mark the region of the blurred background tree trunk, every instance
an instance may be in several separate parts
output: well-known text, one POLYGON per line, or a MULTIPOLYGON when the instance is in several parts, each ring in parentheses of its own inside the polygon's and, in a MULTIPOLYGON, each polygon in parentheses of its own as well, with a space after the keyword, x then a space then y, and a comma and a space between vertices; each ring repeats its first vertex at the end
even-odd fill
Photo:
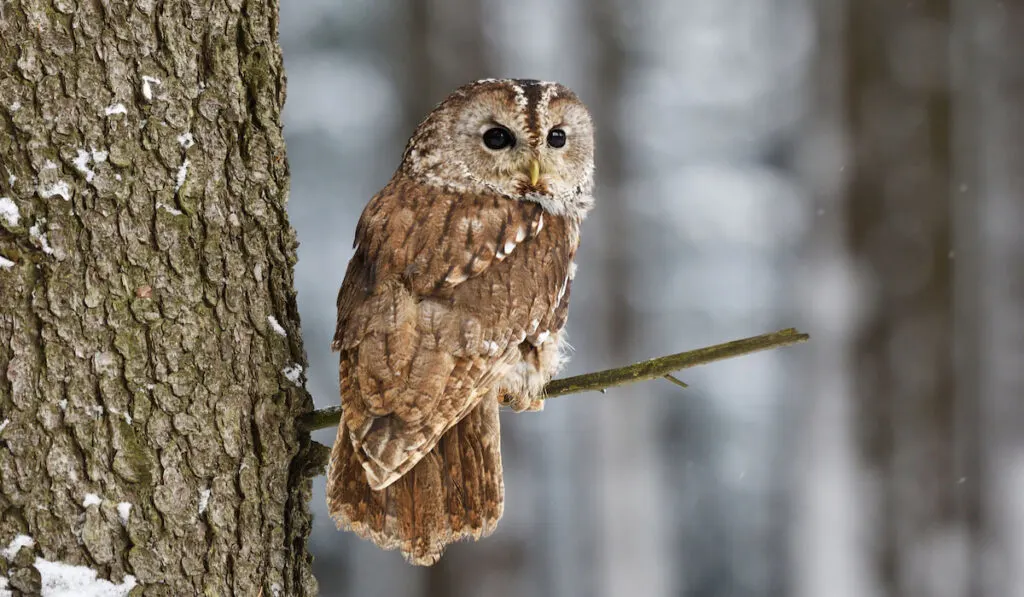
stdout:
POLYGON ((975 417, 964 418, 973 399, 957 392, 959 371, 954 360, 955 337, 953 211, 962 197, 953 178, 952 134, 953 130, 949 35, 951 28, 950 0, 896 3, 881 0, 847 2, 846 107, 849 121, 850 181, 848 202, 848 245, 859 265, 874 272, 867 310, 854 339, 858 439, 871 484, 865 494, 875 548, 869 562, 879 590, 888 595, 965 595, 970 524, 962 504, 967 481, 978 482, 964 457, 971 448, 975 417))
POLYGON ((969 468, 957 482, 961 496, 965 529, 964 594, 997 597, 1024 594, 1024 463, 1024 344, 1024 111, 1024 37, 1024 4, 991 0, 953 0, 953 59, 955 184, 954 225, 956 277, 958 401, 961 405, 957 425, 960 436, 967 440, 962 462, 969 468))
POLYGON ((310 480, 305 468, 309 440, 296 432, 294 418, 310 408, 292 279, 296 242, 285 212, 289 176, 280 119, 285 93, 277 30, 277 3, 190 0, 165 2, 7 2, 0 14, 0 160, 0 526, 0 545, 22 534, 23 549, 0 562, 10 588, 36 595, 49 580, 43 560, 87 567, 127 589, 131 575, 147 595, 316 595, 308 551, 310 480))
POLYGON ((797 164, 802 180, 813 200, 814 224, 802 251, 805 267, 797 287, 800 328, 813 331, 814 348, 800 353, 801 366, 792 417, 786 422, 790 432, 788 468, 792 481, 790 493, 790 597, 869 597, 876 594, 867 562, 872 545, 864 538, 873 513, 864 508, 862 458, 854 433, 853 416, 857 411, 854 392, 853 338, 859 327, 868 293, 862 283, 871 276, 867 267, 857 267, 856 256, 850 253, 846 237, 849 166, 845 107, 846 30, 847 0, 821 0, 814 3, 817 43, 809 93, 812 100, 797 164))
MULTIPOLYGON (((597 126, 597 207, 587 225, 583 249, 592 264, 596 255, 599 268, 582 269, 584 275, 594 276, 597 295, 586 305, 600 314, 601 332, 589 331, 590 341, 581 346, 613 363, 628 363, 650 347, 652 339, 644 334, 634 295, 637 280, 646 269, 661 263, 643 250, 650 248, 649 239, 642 239, 643 216, 637 209, 629 184, 630 169, 640 165, 625 162, 632 124, 625 116, 630 97, 629 80, 634 57, 624 50, 640 32, 625 18, 634 7, 620 0, 601 0, 590 5, 585 23, 592 32, 594 50, 590 59, 592 86, 586 97, 597 126)), ((594 468, 594 498, 590 504, 594 537, 590 557, 593 578, 591 587, 582 587, 578 595, 615 596, 635 591, 649 595, 666 595, 671 583, 679 547, 670 543, 674 528, 666 523, 670 513, 662 501, 668 484, 663 474, 663 450, 651 438, 659 436, 658 403, 647 393, 657 393, 657 386, 612 390, 610 396, 579 396, 583 400, 591 400, 597 418, 588 441, 594 468)), ((577 412, 586 406, 576 405, 577 412)))

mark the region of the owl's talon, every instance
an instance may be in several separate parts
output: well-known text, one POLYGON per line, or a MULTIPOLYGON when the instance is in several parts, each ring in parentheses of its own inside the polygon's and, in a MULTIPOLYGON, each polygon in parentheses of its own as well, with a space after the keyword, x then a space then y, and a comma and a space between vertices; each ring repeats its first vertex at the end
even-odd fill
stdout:
POLYGON ((511 395, 513 394, 504 394, 499 401, 502 406, 507 406, 516 412, 527 412, 525 411, 535 412, 543 410, 543 406, 544 400, 538 397, 531 397, 533 398, 511 395))

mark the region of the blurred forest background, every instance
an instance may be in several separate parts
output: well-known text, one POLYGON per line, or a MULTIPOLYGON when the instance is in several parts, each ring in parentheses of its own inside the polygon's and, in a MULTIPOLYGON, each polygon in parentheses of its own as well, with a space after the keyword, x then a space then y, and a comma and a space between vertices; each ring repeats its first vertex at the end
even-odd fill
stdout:
MULTIPOLYGON (((296 274, 312 391, 319 408, 337 404, 336 357, 328 348, 334 325, 334 299, 350 253, 355 222, 365 202, 391 177, 406 139, 420 119, 454 87, 476 78, 512 76, 560 80, 590 104, 598 126, 598 204, 585 226, 568 330, 577 350, 568 372, 574 374, 790 326, 812 333, 812 343, 684 372, 688 391, 666 382, 552 400, 540 414, 502 414, 507 506, 499 531, 481 543, 455 545, 436 567, 422 570, 334 528, 324 510, 322 477, 314 498, 316 571, 324 596, 660 596, 931 597, 1024 595, 1024 18, 1024 3, 1017 0, 387 0, 282 1, 281 30, 289 81, 285 131, 293 174, 290 213, 301 243, 296 274)), ((335 438, 331 429, 315 435, 325 445, 335 438)))

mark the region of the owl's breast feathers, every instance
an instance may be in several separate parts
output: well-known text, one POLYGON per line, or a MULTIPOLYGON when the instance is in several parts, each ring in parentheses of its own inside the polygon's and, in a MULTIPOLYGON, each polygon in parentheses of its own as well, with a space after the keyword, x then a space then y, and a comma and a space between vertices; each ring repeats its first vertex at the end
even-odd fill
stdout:
POLYGON ((545 212, 540 205, 494 196, 461 195, 395 179, 366 206, 356 230, 356 248, 338 297, 338 323, 332 348, 341 352, 343 419, 373 489, 383 489, 410 469, 437 444, 438 439, 476 405, 522 357, 521 344, 538 346, 564 326, 571 264, 579 241, 579 221, 545 212))

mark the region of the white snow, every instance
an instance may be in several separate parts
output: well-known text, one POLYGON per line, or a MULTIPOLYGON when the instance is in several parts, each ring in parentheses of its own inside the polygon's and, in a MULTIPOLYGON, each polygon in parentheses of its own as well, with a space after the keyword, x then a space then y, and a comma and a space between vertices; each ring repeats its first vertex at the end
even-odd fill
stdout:
POLYGON ((278 583, 271 583, 270 590, 273 597, 280 597, 282 589, 278 583))
POLYGON ((95 176, 95 172, 89 167, 90 162, 97 164, 106 161, 108 155, 107 151, 92 149, 90 152, 83 149, 77 149, 77 157, 72 161, 78 170, 86 175, 86 181, 91 182, 95 176))
POLYGON ((90 152, 81 149, 77 149, 77 157, 72 161, 77 169, 84 174, 87 182, 91 182, 95 176, 95 172, 89 168, 89 164, 92 158, 90 152))
POLYGON ((8 580, 6 577, 0 576, 0 597, 12 597, 12 592, 8 588, 8 580))
POLYGON ((68 405, 68 401, 66 399, 62 399, 58 401, 58 405, 59 407, 62 411, 66 411, 68 405))
POLYGON ((14 101, 10 106, 10 108, 11 112, 15 112, 19 110, 22 107, 19 101, 14 101))
POLYGON ((108 412, 116 416, 122 416, 129 425, 133 423, 133 419, 129 413, 125 411, 121 411, 118 409, 111 407, 107 408, 108 412))
POLYGON ((9 425, 10 421, 9 419, 4 419, 0 424, 0 432, 1 434, 8 425, 9 425))
POLYGON ((85 509, 96 504, 97 506, 102 504, 102 498, 98 494, 92 493, 87 493, 84 497, 82 505, 85 509))
MULTIPOLYGON (((41 186, 38 190, 39 194, 44 200, 54 196, 59 195, 65 200, 69 200, 71 196, 71 192, 70 187, 66 181, 60 180, 50 186, 41 186)), ((88 175, 87 173, 87 180, 91 180, 88 175)))
POLYGON ((269 324, 275 333, 283 337, 287 336, 286 330, 282 327, 278 321, 274 316, 270 315, 267 318, 269 324))
POLYGON ((199 504, 199 514, 203 514, 207 509, 211 493, 211 489, 207 488, 200 491, 199 504))
POLYGON ((304 368, 300 365, 294 363, 285 367, 282 372, 287 379, 297 386, 301 387, 301 383, 300 379, 304 368))
POLYGON ((7 221, 9 226, 17 226, 20 219, 20 212, 16 204, 8 197, 0 197, 0 217, 7 221))
POLYGON ((157 202, 155 206, 159 209, 163 209, 172 215, 182 215, 183 212, 175 208, 165 204, 161 202, 157 202))
POLYGON ((9 174, 8 182, 10 187, 14 187, 13 186, 17 179, 17 176, 13 174, 9 174))
POLYGON ((161 80, 153 77, 147 76, 143 76, 142 79, 143 83, 142 87, 142 91, 144 98, 148 101, 152 101, 153 97, 153 91, 151 85, 154 84, 161 85, 161 80))
POLYGON ((42 170, 46 170, 55 169, 58 167, 56 163, 51 160, 47 159, 44 163, 42 169, 42 170))
POLYGON ((105 108, 104 113, 107 116, 122 114, 127 114, 127 110, 125 106, 121 103, 117 103, 109 106, 105 108))
POLYGON ((36 241, 40 246, 44 253, 49 254, 53 254, 54 252, 45 235, 41 230, 41 224, 46 221, 41 220, 38 222, 29 229, 30 237, 36 241))
POLYGON ((8 269, 14 266, 14 262, 0 255, 0 269, 8 269))
POLYGON ((194 145, 194 140, 192 134, 189 132, 185 132, 178 136, 177 139, 179 143, 184 149, 188 149, 194 145))
POLYGON ((176 176, 176 181, 175 190, 178 191, 183 185, 186 179, 189 165, 190 161, 186 158, 181 165, 178 170, 176 176))
POLYGON ((104 579, 99 579, 96 571, 88 567, 48 561, 42 558, 36 558, 34 566, 40 573, 42 584, 41 597, 125 597, 137 584, 136 578, 131 575, 125 575, 123 582, 118 585, 104 579))
POLYGON ((31 548, 35 546, 35 542, 33 538, 27 535, 19 534, 9 543, 7 548, 2 551, 3 555, 8 560, 13 560, 21 549, 25 547, 31 548))
POLYGON ((133 505, 127 502, 121 502, 117 504, 117 510, 122 524, 127 526, 130 516, 133 505))

